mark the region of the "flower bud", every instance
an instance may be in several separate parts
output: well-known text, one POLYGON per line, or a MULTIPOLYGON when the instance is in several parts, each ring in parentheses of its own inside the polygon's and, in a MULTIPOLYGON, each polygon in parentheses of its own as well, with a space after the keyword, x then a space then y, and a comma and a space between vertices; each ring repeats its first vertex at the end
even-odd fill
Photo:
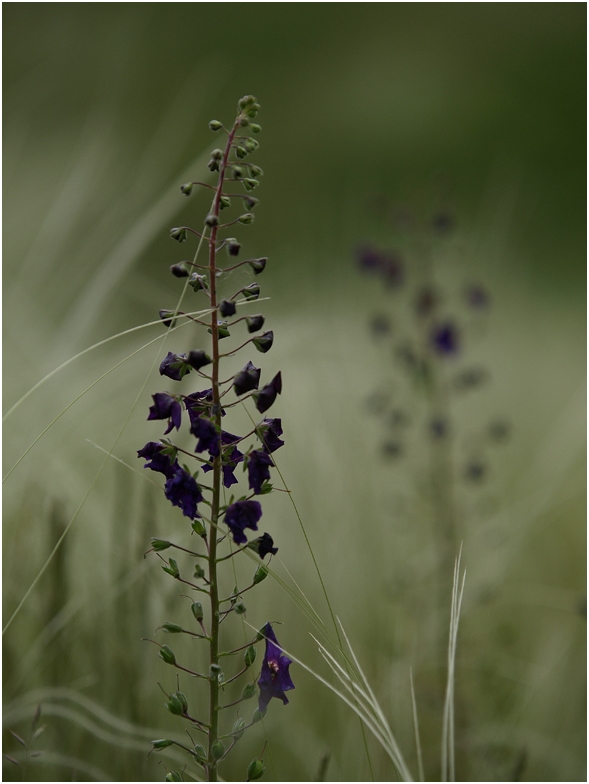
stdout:
POLYGON ((257 148, 257 143, 254 143, 254 140, 248 139, 244 144, 244 146, 248 153, 253 153, 257 148))
POLYGON ((217 664, 212 664, 210 665, 209 670, 209 676, 212 680, 216 680, 221 672, 221 667, 217 664))
POLYGON ((177 227, 170 230, 170 237, 176 240, 180 243, 184 242, 187 238, 187 232, 186 228, 182 227, 177 227))
POLYGON ((201 579, 205 576, 205 572, 201 565, 200 564, 196 564, 194 571, 193 577, 197 579, 201 579))
POLYGON ((221 129, 222 127, 222 123, 217 120, 211 120, 209 123, 209 127, 211 131, 215 131, 215 132, 221 129))
POLYGON ((231 206, 231 202, 229 197, 225 196, 221 196, 219 202, 221 210, 222 209, 228 208, 231 206))
POLYGON ((176 325, 176 319, 170 317, 174 317, 174 311, 164 309, 159 311, 159 316, 162 321, 164 326, 168 328, 176 325))
POLYGON ((267 331, 260 336, 253 339, 252 341, 257 350, 262 353, 266 353, 272 347, 273 341, 273 331, 267 331))
POLYGON ((248 151, 244 148, 246 147, 238 146, 235 149, 236 156, 240 159, 242 159, 246 157, 248 153, 248 151))
POLYGON ((216 741, 211 748, 212 755, 215 760, 219 760, 223 756, 225 752, 225 748, 224 744, 220 741, 216 741))
POLYGON ((198 623, 202 622, 204 616, 202 604, 199 602, 192 602, 191 609, 194 616, 198 623))
POLYGON ((256 103, 256 98, 252 95, 244 95, 238 102, 238 106, 240 109, 244 109, 256 103))
POLYGON ((240 602, 240 603, 236 604, 234 608, 234 610, 237 615, 241 615, 245 613, 246 612, 246 608, 244 604, 240 602))
POLYGON ((189 279, 188 284, 193 290, 195 292, 207 289, 207 281, 206 276, 202 275, 198 273, 192 273, 189 279))
MULTIPOLYGON (((230 336, 230 333, 227 327, 226 322, 220 321, 217 324, 217 329, 219 340, 230 336)), ((208 328, 207 331, 210 335, 213 332, 211 328, 208 328)))
POLYGON ((204 221, 207 226, 211 227, 215 227, 219 224, 219 220, 217 216, 213 214, 209 214, 204 221))
POLYGON ((243 700, 248 700, 255 696, 256 690, 255 684, 251 683, 247 683, 244 687, 242 691, 241 698, 243 700))
POLYGON ((212 159, 207 163, 208 169, 212 172, 219 171, 220 169, 219 162, 216 160, 212 159))
POLYGON ((168 711, 174 715, 183 715, 184 711, 182 704, 178 699, 176 695, 170 695, 168 702, 164 704, 168 711))
POLYGON ((166 572, 175 578, 178 578, 180 575, 179 569, 176 562, 173 558, 169 558, 169 565, 166 567, 162 567, 165 572, 166 572))
POLYGON ((245 127, 246 127, 249 125, 249 121, 246 116, 242 116, 239 121, 240 126, 245 127))
POLYGON ((239 179, 243 178, 244 172, 243 168, 239 166, 233 166, 233 174, 235 178, 239 179))
POLYGON ((256 648, 252 645, 246 649, 244 656, 244 664, 247 668, 254 664, 256 657, 256 648))
POLYGON ((155 740, 151 742, 154 750, 160 750, 168 747, 173 744, 173 741, 169 739, 158 739, 160 740, 155 740))
POLYGON ((247 781, 255 781, 260 779, 264 774, 266 769, 264 764, 261 759, 255 758, 249 765, 247 771, 247 781))
POLYGON ((253 270, 256 275, 261 273, 265 268, 267 261, 267 257, 262 257, 260 258, 249 261, 249 265, 253 270))
POLYGON ((151 541, 152 548, 157 552, 162 551, 167 549, 172 545, 169 541, 152 538, 151 541))
POLYGON ((173 696, 177 699, 180 704, 182 708, 182 713, 187 713, 188 711, 188 705, 187 700, 184 694, 180 692, 176 692, 173 696))
POLYGON ((246 322, 247 328, 249 333, 253 333, 257 331, 262 328, 265 320, 263 315, 257 314, 246 318, 246 322))
POLYGON ((191 195, 194 185, 192 182, 187 182, 180 186, 180 189, 183 194, 187 196, 191 195))
POLYGON ((257 570, 254 576, 253 581, 254 584, 258 584, 265 580, 268 575, 268 569, 264 566, 260 566, 257 570))
POLYGON ((261 371, 260 369, 255 367, 250 360, 242 370, 235 375, 233 383, 233 387, 236 395, 242 395, 247 392, 258 388, 261 371))
POLYGON ((176 771, 171 771, 166 775, 165 780, 171 782, 181 782, 183 781, 182 777, 180 773, 176 771))
POLYGON ((162 625, 163 631, 167 633, 182 633, 183 629, 179 625, 167 622, 162 625))
POLYGON ((193 750, 196 757, 200 762, 202 762, 206 761, 207 757, 204 747, 200 745, 196 745, 193 750))
POLYGON ((236 312, 236 307, 235 302, 230 300, 222 299, 219 305, 219 311, 223 317, 228 317, 234 315, 236 312))
POLYGON ((263 171, 259 166, 251 164, 249 168, 250 168, 250 172, 253 177, 258 177, 263 175, 263 171))
POLYGON ((252 723, 256 723, 260 721, 265 716, 266 710, 262 711, 258 708, 256 708, 252 716, 252 723))
POLYGON ((167 645, 164 645, 160 648, 159 653, 160 657, 167 663, 173 665, 176 663, 175 656, 173 652, 167 645))
POLYGON ((234 239, 227 240, 227 250, 229 255, 234 257, 238 255, 241 248, 241 244, 234 239))
POLYGON ((245 731, 246 725, 246 721, 242 718, 238 718, 235 722, 232 729, 232 733, 237 741, 242 738, 245 731))
POLYGON ((222 160, 224 154, 222 149, 216 148, 211 153, 211 158, 218 161, 222 160))
POLYGON ((259 185, 259 184, 258 180, 251 178, 245 178, 243 181, 245 189, 249 191, 253 190, 253 189, 259 185))
POLYGON ((257 133, 261 132, 262 128, 260 125, 252 123, 250 123, 250 127, 252 131, 252 132, 257 133))
POLYGON ((203 523, 200 519, 195 519, 192 524, 192 528, 195 533, 201 537, 206 536, 206 530, 203 523))
POLYGON ((239 222, 245 225, 249 225, 250 224, 254 221, 254 217, 256 217, 251 213, 245 213, 238 218, 239 222))
POLYGON ((253 283, 243 288, 242 292, 247 299, 258 299, 260 291, 260 287, 257 283, 253 283))
POLYGON ((170 266, 169 269, 172 274, 176 277, 181 278, 188 277, 189 273, 186 267, 183 263, 178 263, 170 266))
POLYGON ((252 196, 246 195, 244 199, 244 203, 250 210, 254 208, 259 202, 257 198, 252 196))
POLYGON ((186 360, 188 364, 196 370, 199 370, 206 365, 211 364, 212 360, 203 350, 193 350, 188 353, 186 360))

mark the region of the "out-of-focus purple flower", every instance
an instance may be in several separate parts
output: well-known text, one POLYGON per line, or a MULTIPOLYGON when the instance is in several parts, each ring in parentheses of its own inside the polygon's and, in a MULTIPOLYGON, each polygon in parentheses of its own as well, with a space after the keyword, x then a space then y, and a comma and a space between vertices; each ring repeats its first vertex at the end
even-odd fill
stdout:
POLYGON ((165 495, 172 504, 182 509, 183 514, 191 519, 199 516, 197 510, 197 504, 203 500, 202 494, 195 480, 190 474, 176 463, 171 474, 165 484, 165 495))
POLYGON ((187 358, 185 354, 175 354, 169 351, 167 355, 160 365, 159 370, 160 374, 168 377, 173 380, 181 380, 185 375, 191 371, 191 366, 187 363, 187 358))
POLYGON ((267 452, 263 450, 254 450, 249 454, 247 463, 249 486, 256 494, 260 494, 262 486, 265 481, 270 479, 270 474, 269 467, 275 465, 267 452))
POLYGON ((255 367, 251 361, 248 362, 245 367, 235 375, 233 383, 234 390, 237 395, 241 395, 247 392, 258 388, 261 371, 260 369, 255 367))
POLYGON ((142 449, 137 452, 138 457, 148 460, 144 467, 161 473, 168 477, 172 474, 175 463, 168 454, 163 454, 163 451, 169 448, 159 442, 148 442, 142 449))
POLYGON ((284 445, 284 441, 278 437, 283 434, 280 418, 268 419, 264 419, 257 427, 257 434, 263 444, 263 448, 270 454, 284 445))
POLYGON ((211 457, 217 457, 220 453, 220 436, 214 422, 207 418, 199 416, 195 416, 191 423, 191 433, 197 437, 198 441, 195 450, 198 453, 208 450, 211 457))
POLYGON ((435 351, 440 354, 445 355, 455 354, 458 349, 458 337, 456 328, 452 323, 448 322, 434 327, 431 335, 432 345, 435 351))
POLYGON ((266 649, 258 682, 259 690, 259 711, 264 712, 273 697, 281 699, 284 705, 289 702, 284 692, 295 688, 289 673, 289 666, 293 663, 284 653, 280 646, 271 626, 268 622, 262 630, 266 640, 266 649))
POLYGON ((381 253, 372 245, 363 245, 358 248, 356 252, 356 258, 361 269, 368 272, 374 272, 379 269, 381 262, 381 253))
POLYGON ((270 408, 275 401, 277 394, 280 394, 282 390, 281 372, 279 371, 269 384, 265 385, 259 392, 253 394, 253 396, 257 409, 260 413, 263 413, 270 408))
POLYGON ((487 290, 481 285, 475 284, 468 287, 465 292, 466 301, 470 307, 476 310, 482 310, 487 308, 490 303, 490 298, 487 290))
POLYGON ((179 429, 181 425, 181 408, 180 404, 176 398, 165 393, 157 393, 152 396, 154 403, 149 410, 148 420, 155 420, 168 419, 168 427, 164 434, 168 434, 173 428, 179 429))
POLYGON ((263 559, 270 553, 274 555, 278 552, 278 548, 274 546, 274 542, 272 537, 268 533, 264 533, 262 536, 257 538, 249 543, 248 547, 257 552, 260 558, 263 559))
POLYGON ((243 529, 248 528, 258 531, 257 524, 262 515, 262 509, 259 502, 251 500, 236 501, 228 507, 225 514, 225 522, 229 528, 233 537, 233 541, 237 544, 243 544, 248 540, 243 529))

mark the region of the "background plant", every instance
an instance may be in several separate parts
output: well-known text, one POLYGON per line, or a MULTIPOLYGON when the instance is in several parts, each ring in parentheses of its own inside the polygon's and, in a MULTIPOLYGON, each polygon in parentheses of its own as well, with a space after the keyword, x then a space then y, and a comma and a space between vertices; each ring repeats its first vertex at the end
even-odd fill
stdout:
MULTIPOLYGON (((582 779, 585 760, 584 652, 583 461, 584 359, 585 177, 578 163, 585 151, 585 9, 576 5, 446 6, 286 7, 220 6, 22 5, 5 10, 5 400, 8 407, 46 373, 79 350, 122 330, 153 320, 163 301, 177 302, 177 281, 166 272, 170 241, 161 227, 190 223, 191 199, 179 200, 177 183, 207 177, 209 117, 250 88, 264 96, 265 142, 261 159, 271 197, 248 233, 252 257, 268 255, 274 264, 264 288, 264 313, 280 338, 266 358, 265 372, 288 379, 289 405, 280 411, 290 441, 280 465, 304 520, 314 520, 311 543, 346 630, 404 750, 413 742, 407 670, 412 665, 421 731, 439 739, 439 714, 428 714, 428 678, 417 652, 430 632, 421 622, 429 548, 408 508, 391 523, 389 502, 406 481, 376 460, 374 434, 361 408, 383 373, 380 349, 366 344, 365 327, 375 296, 360 283, 348 255, 360 236, 386 246, 391 227, 367 225, 365 206, 376 190, 418 205, 426 217, 441 203, 451 203, 461 219, 448 251, 490 287, 494 304, 491 327, 476 354, 493 371, 493 406, 483 388, 462 414, 465 429, 493 408, 517 423, 517 438, 507 447, 492 480, 502 506, 464 547, 469 572, 459 644, 461 686, 469 689, 476 711, 469 754, 481 778, 509 778, 525 753, 524 778, 582 779)), ((176 720, 154 702, 153 684, 161 677, 161 662, 143 642, 175 607, 177 590, 154 587, 142 555, 170 504, 145 477, 133 449, 145 442, 145 417, 158 376, 157 369, 130 421, 118 457, 138 470, 109 461, 39 586, 5 635, 5 721, 25 739, 40 697, 46 729, 36 747, 68 758, 64 768, 30 762, 28 778, 70 778, 75 763, 101 768, 106 780, 162 779, 157 755, 144 756, 150 740, 173 733, 176 720)), ((108 449, 146 376, 142 352, 105 377, 54 425, 13 472, 5 487, 5 616, 10 616, 90 486, 104 455, 84 439, 108 449)), ((315 682, 302 671, 288 711, 275 710, 268 728, 268 777, 334 778, 370 776, 356 717, 327 692, 317 706, 315 682)), ((52 379, 5 422, 6 470, 61 410, 95 379, 152 337, 161 336, 161 324, 90 353, 52 379)), ((301 562, 302 535, 281 492, 264 503, 282 559, 295 576, 325 618, 322 592, 311 561, 301 562)), ((288 623, 302 661, 315 661, 308 620, 294 612, 288 623)), ((290 605, 283 591, 261 590, 258 611, 268 619, 280 618, 290 605)), ((391 761, 369 739, 376 778, 391 778, 391 761)), ((242 775, 250 760, 237 746, 226 777, 242 775)), ((20 745, 8 735, 5 749, 18 754, 20 745)))

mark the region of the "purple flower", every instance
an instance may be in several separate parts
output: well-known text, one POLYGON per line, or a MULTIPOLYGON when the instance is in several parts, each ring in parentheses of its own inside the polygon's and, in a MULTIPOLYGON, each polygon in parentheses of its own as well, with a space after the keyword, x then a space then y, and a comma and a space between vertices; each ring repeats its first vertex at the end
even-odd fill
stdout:
POLYGON ((236 501, 228 507, 225 514, 225 522, 232 533, 233 539, 236 544, 243 544, 248 540, 243 529, 248 528, 253 530, 257 530, 257 524, 262 515, 262 510, 259 502, 251 500, 236 501))
POLYGON ((187 362, 186 354, 175 354, 169 351, 167 355, 160 365, 159 369, 160 375, 164 375, 174 380, 181 380, 183 376, 190 372, 191 367, 187 362))
POLYGON ((194 478, 186 471, 177 464, 176 464, 165 484, 165 495, 172 504, 182 509, 184 515, 192 519, 199 516, 197 510, 197 504, 203 500, 203 496, 194 478))
MULTIPOLYGON (((237 478, 233 475, 237 464, 243 461, 244 455, 236 448, 234 447, 228 454, 227 450, 223 455, 223 463, 222 467, 223 479, 223 484, 227 489, 238 482, 237 478)), ((201 467, 204 473, 208 472, 214 469, 212 464, 206 464, 201 467)), ((231 435, 229 434, 222 434, 222 441, 223 439, 223 435, 231 435)))
POLYGON ((263 448, 270 454, 280 448, 285 442, 278 437, 283 434, 280 418, 268 419, 264 419, 257 427, 257 434, 263 444, 263 448))
POLYGON ((157 442, 148 442, 142 449, 137 452, 137 456, 149 460, 144 467, 161 473, 168 477, 173 473, 174 463, 168 454, 164 454, 163 451, 168 448, 164 444, 157 442))
POLYGON ((272 406, 275 401, 277 394, 280 394, 282 390, 282 384, 280 370, 268 385, 264 386, 259 392, 253 394, 257 409, 261 413, 263 413, 272 406))
POLYGON ((157 393, 152 396, 154 403, 149 410, 148 420, 155 420, 168 419, 168 427, 164 434, 168 434, 173 428, 179 429, 181 424, 181 408, 180 404, 176 398, 165 393, 157 393))
POLYGON ((262 536, 257 538, 249 543, 248 547, 257 552, 260 558, 263 560, 268 553, 275 554, 278 552, 278 548, 274 546, 274 542, 272 537, 268 533, 264 533, 262 536))
POLYGON ((233 385, 234 390, 237 395, 241 395, 247 392, 258 388, 261 370, 255 367, 251 361, 248 361, 245 367, 235 375, 233 385))
POLYGON ((450 355, 456 353, 458 349, 458 342, 457 331, 455 327, 452 323, 448 322, 434 328, 431 335, 432 345, 435 351, 440 354, 450 355))
POLYGON ((260 690, 259 699, 259 710, 264 712, 272 698, 276 697, 282 700, 284 705, 289 702, 284 692, 295 688, 289 673, 289 667, 292 662, 283 652, 279 645, 270 623, 267 623, 261 631, 266 636, 266 649, 258 684, 260 690))
POLYGON ((249 454, 247 462, 249 486, 256 494, 260 494, 264 481, 270 479, 269 466, 274 466, 272 459, 266 451, 262 450, 254 450, 249 454))
POLYGON ((184 404, 188 412, 191 426, 197 418, 203 413, 210 413, 213 401, 212 389, 207 389, 199 392, 195 392, 190 395, 184 397, 184 404))
POLYGON ((211 457, 217 457, 220 453, 220 437, 214 422, 204 417, 196 416, 192 419, 191 428, 191 433, 196 436, 198 440, 195 451, 199 453, 207 449, 211 457))
POLYGON ((380 251, 375 246, 367 245, 359 248, 356 254, 359 265, 361 269, 370 273, 375 273, 381 275, 385 283, 391 287, 401 286, 404 281, 404 271, 402 259, 395 251, 380 251))

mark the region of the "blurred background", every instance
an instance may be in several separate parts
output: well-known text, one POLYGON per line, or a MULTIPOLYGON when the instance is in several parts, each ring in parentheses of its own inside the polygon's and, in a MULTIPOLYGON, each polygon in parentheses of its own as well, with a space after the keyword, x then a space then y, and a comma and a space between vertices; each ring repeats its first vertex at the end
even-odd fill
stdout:
MULTIPOLYGON (((285 390, 272 412, 283 419, 286 445, 276 458, 298 506, 336 613, 340 617, 416 777, 409 677, 412 666, 428 780, 439 780, 441 713, 437 648, 449 621, 439 600, 452 582, 435 568, 436 507, 423 484, 433 467, 422 390, 408 384, 387 343, 369 330, 376 314, 388 314, 397 348, 412 336, 416 323, 409 304, 426 261, 444 298, 444 314, 463 330, 455 368, 484 367, 485 383, 448 403, 458 434, 443 459, 467 576, 458 652, 458 778, 464 780, 586 781, 585 673, 585 85, 586 7, 578 3, 454 4, 12 3, 4 11, 4 411, 44 376, 86 347, 156 318, 159 309, 175 307, 181 288, 167 267, 189 255, 168 237, 170 226, 200 223, 209 205, 204 195, 181 196, 179 184, 208 177, 208 152, 220 142, 207 128, 210 118, 231 123, 239 96, 252 92, 262 104, 259 164, 264 168, 255 225, 239 230, 245 254, 269 256, 260 306, 277 338, 263 365, 265 375, 282 370, 285 390), (355 251, 364 242, 402 254, 405 283, 392 292, 359 272, 355 251), (396 452, 370 408, 375 390, 390 396, 412 423, 396 452), (484 285, 490 303, 474 321, 460 294, 473 283, 484 285), (486 446, 479 433, 496 420, 507 424, 504 444, 486 446), (431 222, 442 213, 451 216, 452 231, 436 233, 431 222), (475 483, 465 480, 475 457, 485 468, 475 483)), ((180 537, 187 524, 142 473, 134 452, 160 433, 144 420, 160 375, 149 370, 161 354, 158 342, 125 359, 162 332, 156 325, 109 342, 60 371, 9 416, 4 429, 4 624, 9 620, 72 518, 67 536, 4 635, 4 751, 20 764, 4 760, 4 780, 159 780, 184 761, 148 753, 151 738, 182 735, 180 721, 166 712, 158 685, 175 690, 175 678, 145 641, 164 620, 180 622, 185 608, 153 557, 143 559, 151 536, 180 537), (97 444, 133 469, 103 455, 97 444)), ((368 737, 371 772, 358 721, 344 704, 293 664, 296 688, 288 708, 272 703, 266 720, 240 742, 223 775, 239 781, 267 739, 267 780, 393 780, 394 768, 374 738, 368 737)), ((275 492, 263 505, 280 553, 276 571, 288 568, 327 623, 329 617, 310 555, 287 495, 275 492)), ((280 643, 309 666, 325 674, 308 622, 277 583, 267 580, 250 603, 248 622, 282 621, 280 643)), ((171 336, 165 350, 183 351, 197 340, 185 330, 171 336)))

